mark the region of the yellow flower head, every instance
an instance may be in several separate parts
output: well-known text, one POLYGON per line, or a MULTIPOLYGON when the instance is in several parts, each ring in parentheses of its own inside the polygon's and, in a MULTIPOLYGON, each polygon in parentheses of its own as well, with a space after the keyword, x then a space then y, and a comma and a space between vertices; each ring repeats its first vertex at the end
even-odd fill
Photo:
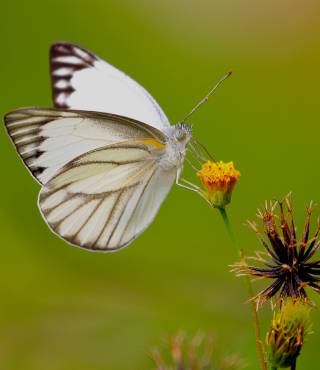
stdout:
POLYGON ((206 196, 210 202, 214 207, 220 208, 224 208, 231 200, 232 191, 240 175, 239 171, 234 168, 233 162, 225 163, 221 161, 219 162, 214 162, 210 160, 203 164, 201 169, 197 173, 205 189, 206 196))

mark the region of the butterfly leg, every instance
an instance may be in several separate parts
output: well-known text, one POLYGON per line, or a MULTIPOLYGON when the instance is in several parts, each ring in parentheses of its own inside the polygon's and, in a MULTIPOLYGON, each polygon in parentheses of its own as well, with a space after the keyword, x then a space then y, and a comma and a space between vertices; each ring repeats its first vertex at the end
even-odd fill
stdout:
POLYGON ((206 196, 200 187, 197 186, 189 181, 185 179, 181 178, 179 179, 177 176, 176 181, 176 185, 180 186, 181 187, 192 191, 197 193, 198 194, 210 205, 211 205, 206 196))

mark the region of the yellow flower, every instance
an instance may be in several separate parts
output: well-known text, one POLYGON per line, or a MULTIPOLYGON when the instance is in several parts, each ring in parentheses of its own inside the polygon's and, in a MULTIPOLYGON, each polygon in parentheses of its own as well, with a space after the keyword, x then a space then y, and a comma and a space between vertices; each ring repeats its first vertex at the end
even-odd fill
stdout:
POLYGON ((214 162, 210 160, 203 164, 201 169, 197 173, 205 189, 205 193, 207 198, 213 206, 219 208, 223 208, 230 203, 233 189, 240 175, 240 171, 236 170, 232 162, 225 163, 221 161, 219 162, 214 162))

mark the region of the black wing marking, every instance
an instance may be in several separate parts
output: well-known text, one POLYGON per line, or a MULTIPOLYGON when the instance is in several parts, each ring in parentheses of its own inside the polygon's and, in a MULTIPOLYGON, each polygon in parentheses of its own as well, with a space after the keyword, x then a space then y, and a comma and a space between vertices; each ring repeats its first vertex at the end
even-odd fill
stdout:
POLYGON ((51 46, 50 51, 50 66, 52 89, 52 96, 55 107, 60 108, 69 108, 68 104, 66 103, 67 99, 75 90, 71 84, 71 80, 75 72, 91 67, 94 67, 94 62, 98 60, 96 56, 88 51, 76 45, 65 42, 60 42, 51 46))

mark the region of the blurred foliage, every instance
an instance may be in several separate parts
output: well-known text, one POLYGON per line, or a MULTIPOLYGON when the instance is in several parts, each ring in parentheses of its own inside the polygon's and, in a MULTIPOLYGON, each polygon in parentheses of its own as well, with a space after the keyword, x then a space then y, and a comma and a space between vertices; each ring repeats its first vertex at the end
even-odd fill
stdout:
POLYGON ((211 336, 199 332, 192 337, 188 337, 185 333, 180 333, 169 339, 169 357, 167 353, 161 354, 164 351, 154 350, 152 354, 156 367, 156 370, 239 370, 243 368, 240 359, 235 355, 217 359, 217 356, 214 352, 213 340, 211 336))
MULTIPOLYGON (((251 1, 219 0, 181 1, 80 0, 30 1, 14 0, 1 3, 0 37, 1 41, 0 79, 1 83, 0 114, 21 106, 51 106, 48 66, 48 47, 55 41, 68 40, 88 48, 136 79, 151 92, 174 123, 183 117, 226 71, 232 69, 234 74, 190 121, 194 126, 194 134, 218 160, 233 161, 242 174, 228 210, 246 254, 251 254, 257 245, 255 238, 243 225, 246 219, 251 219, 264 200, 278 198, 293 190, 298 230, 302 228, 306 203, 320 200, 318 159, 320 126, 319 96, 320 74, 320 3, 315 0, 251 1)), ((258 366, 252 323, 243 283, 228 272, 228 266, 237 259, 219 216, 198 197, 175 186, 152 226, 128 248, 118 253, 104 255, 92 253, 68 246, 49 231, 37 210, 36 201, 39 188, 19 160, 3 128, 0 132, 2 168, 0 221, 2 253, 0 275, 0 344, 0 370, 106 370, 138 370, 152 368, 147 350, 164 335, 182 329, 193 332, 200 328, 215 332, 219 340, 217 346, 241 354, 254 370, 258 366)), ((299 366, 305 370, 314 370, 320 335, 320 320, 315 313, 315 334, 306 347, 299 366)), ((270 319, 269 310, 264 310, 261 317, 265 333, 270 319)))

